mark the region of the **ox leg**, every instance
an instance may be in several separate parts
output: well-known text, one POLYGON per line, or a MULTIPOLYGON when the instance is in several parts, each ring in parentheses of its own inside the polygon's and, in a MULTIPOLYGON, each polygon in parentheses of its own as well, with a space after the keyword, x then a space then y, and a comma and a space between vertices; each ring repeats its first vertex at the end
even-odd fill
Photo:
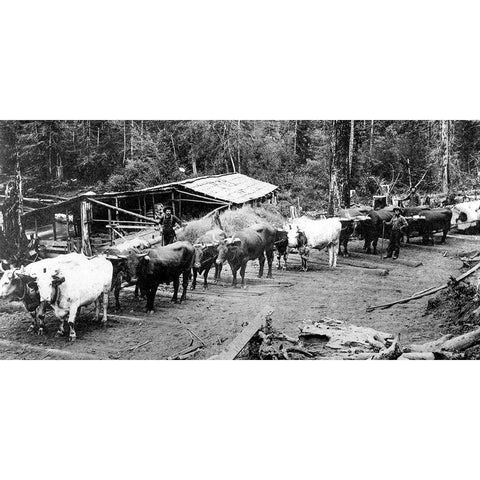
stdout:
POLYGON ((204 273, 204 278, 203 289, 206 290, 208 289, 208 276, 211 266, 212 265, 209 265, 205 268, 204 273))
MULTIPOLYGON (((78 306, 74 305, 72 305, 69 312, 68 316, 69 332, 69 341, 73 342, 74 341, 76 340, 75 323, 76 313, 77 315, 78 306)), ((97 303, 98 305, 98 301, 97 299, 97 303)))
POLYGON ((242 288, 246 288, 245 278, 245 274, 247 263, 248 262, 243 262, 240 269, 241 280, 241 284, 242 288))
POLYGON ((103 309, 102 326, 105 327, 106 327, 107 321, 107 313, 109 300, 109 296, 108 292, 104 292, 103 295, 103 309))
POLYGON ((215 263, 215 269, 214 284, 217 284, 220 279, 221 272, 222 268, 222 264, 219 264, 215 263))
POLYGON ((237 283, 237 276, 238 266, 234 267, 231 265, 232 279, 232 286, 235 287, 236 287, 237 283))
POLYGON ((65 320, 68 314, 61 316, 60 318, 59 316, 60 325, 59 323, 59 328, 56 333, 56 337, 64 336, 65 332, 64 330, 64 326, 65 320))
MULTIPOLYGON (((263 277, 264 270, 265 256, 263 252, 262 253, 258 258, 259 262, 259 272, 258 276, 259 278, 263 277)), ((243 282, 242 280, 242 284, 243 286, 243 282)))
POLYGON ((38 327, 37 334, 39 335, 43 335, 45 327, 44 326, 45 313, 46 309, 46 304, 45 302, 41 302, 39 306, 37 308, 34 313, 36 314, 37 321, 36 322, 38 327))
MULTIPOLYGON (((185 271, 183 272, 182 281, 182 295, 180 299, 180 302, 186 300, 186 293, 188 288, 189 274, 191 272, 187 271, 185 271)), ((208 275, 208 270, 206 274, 208 275)), ((204 288, 206 288, 205 286, 204 284, 204 288)), ((205 280, 206 282, 206 277, 205 280)))
POLYGON ((332 264, 330 265, 332 268, 336 268, 337 264, 337 260, 338 256, 337 251, 338 253, 338 248, 339 244, 335 243, 336 244, 333 244, 331 248, 332 256, 332 264))
POLYGON ((100 302, 99 298, 97 298, 94 303, 95 303, 95 321, 97 322, 99 321, 100 313, 100 302))
POLYGON ((178 274, 173 280, 174 292, 173 296, 171 300, 172 303, 178 303, 178 291, 180 283, 179 276, 178 274))
POLYGON ((266 256, 267 260, 268 268, 267 278, 272 278, 272 271, 273 257, 274 255, 273 250, 271 250, 266 252, 266 256))
POLYGON ((284 263, 283 270, 286 270, 287 268, 287 262, 288 254, 289 253, 285 252, 284 257, 284 263))
POLYGON ((281 269, 281 256, 278 252, 277 254, 277 268, 278 270, 281 269))
POLYGON ((146 298, 147 296, 146 312, 149 314, 154 313, 154 303, 156 292, 158 288, 159 283, 156 283, 147 289, 146 298))
POLYGON ((441 240, 440 244, 441 242, 442 244, 445 243, 448 231, 449 230, 443 230, 443 234, 441 240))
POLYGON ((375 238, 374 238, 372 242, 373 250, 373 254, 376 255, 377 255, 377 251, 378 237, 377 237, 375 238))
POLYGON ((38 331, 37 312, 37 310, 35 310, 29 312, 32 317, 32 322, 29 327, 27 331, 27 333, 37 333, 38 331))
POLYGON ((198 273, 198 269, 197 268, 193 268, 193 276, 192 281, 191 290, 195 290, 196 286, 196 281, 198 273))

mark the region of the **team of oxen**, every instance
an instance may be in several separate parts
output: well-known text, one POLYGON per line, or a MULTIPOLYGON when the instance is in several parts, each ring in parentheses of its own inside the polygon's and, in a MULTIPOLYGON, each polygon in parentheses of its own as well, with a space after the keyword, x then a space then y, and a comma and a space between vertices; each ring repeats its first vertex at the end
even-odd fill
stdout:
MULTIPOLYGON (((267 277, 272 278, 272 265, 275 251, 277 255, 277 268, 286 268, 288 251, 295 248, 300 255, 303 270, 307 270, 310 249, 328 249, 330 268, 336 268, 338 253, 348 257, 348 241, 352 234, 364 239, 366 253, 377 253, 377 239, 390 235, 386 223, 392 218, 393 212, 391 208, 380 210, 349 209, 342 211, 342 217, 313 219, 304 216, 295 219, 279 230, 265 223, 256 224, 238 231, 229 237, 220 229, 214 229, 207 232, 194 243, 179 241, 166 246, 150 246, 145 240, 137 239, 107 250, 104 254, 91 257, 76 253, 72 253, 38 261, 20 268, 6 268, 1 266, 0 298, 21 300, 32 317, 30 330, 43 335, 45 313, 48 308, 52 309, 60 323, 57 335, 65 335, 65 321, 69 322, 69 340, 76 340, 75 319, 81 307, 95 303, 97 321, 103 304, 102 323, 106 324, 109 292, 114 290, 115 308, 120 310, 119 295, 122 286, 135 284, 135 294, 146 298, 146 313, 153 313, 155 298, 159 285, 173 283, 173 303, 185 300, 189 281, 192 277, 191 289, 195 289, 198 275, 203 275, 203 288, 208 289, 208 274, 214 266, 214 282, 219 281, 223 264, 229 263, 233 278, 232 285, 236 287, 238 271, 241 278, 241 286, 245 288, 245 273, 248 262, 258 260, 260 278, 264 273, 265 259, 267 263, 267 277), (178 300, 180 277, 182 277, 182 294, 178 300)), ((451 211, 447 209, 425 209, 419 207, 404 210, 408 222, 407 241, 410 236, 422 236, 425 244, 433 240, 433 232, 443 231, 443 242, 450 227, 451 211)))

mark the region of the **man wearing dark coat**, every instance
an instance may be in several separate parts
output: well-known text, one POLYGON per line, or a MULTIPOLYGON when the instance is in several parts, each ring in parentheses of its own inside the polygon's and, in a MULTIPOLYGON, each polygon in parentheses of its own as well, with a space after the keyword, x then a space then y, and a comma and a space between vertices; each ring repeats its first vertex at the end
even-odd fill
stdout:
POLYGON ((159 222, 162 227, 163 235, 163 245, 168 245, 172 243, 176 240, 175 226, 181 226, 182 224, 181 220, 172 213, 172 208, 168 206, 164 208, 163 214, 160 218, 159 222))
POLYGON ((403 235, 405 229, 407 228, 408 224, 405 218, 401 214, 401 210, 398 206, 393 209, 394 215, 390 221, 385 223, 385 225, 391 225, 391 230, 390 239, 387 251, 387 255, 383 258, 392 258, 393 253, 393 259, 397 259, 399 255, 400 245, 400 241, 403 235))

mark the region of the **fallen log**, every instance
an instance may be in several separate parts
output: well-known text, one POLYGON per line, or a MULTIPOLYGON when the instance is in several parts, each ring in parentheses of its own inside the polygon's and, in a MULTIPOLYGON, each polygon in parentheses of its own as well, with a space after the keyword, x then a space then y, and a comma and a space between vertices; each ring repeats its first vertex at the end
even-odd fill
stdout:
POLYGON ((429 342, 422 344, 413 344, 408 346, 404 348, 404 353, 417 352, 432 352, 439 349, 444 342, 453 338, 453 334, 447 334, 439 339, 429 342))
MULTIPOLYGON (((368 306, 366 310, 368 313, 376 309, 385 309, 397 304, 402 304, 410 302, 410 301, 419 299, 425 296, 433 294, 448 287, 448 283, 437 287, 435 287, 422 293, 418 294, 402 299, 392 302, 380 305, 372 306, 368 306)), ((479 263, 466 272, 455 279, 455 282, 459 282, 463 280, 472 274, 480 268, 480 261, 479 263)))
POLYGON ((448 351, 462 351, 475 345, 480 342, 480 328, 477 329, 462 335, 449 339, 442 343, 440 349, 448 351))

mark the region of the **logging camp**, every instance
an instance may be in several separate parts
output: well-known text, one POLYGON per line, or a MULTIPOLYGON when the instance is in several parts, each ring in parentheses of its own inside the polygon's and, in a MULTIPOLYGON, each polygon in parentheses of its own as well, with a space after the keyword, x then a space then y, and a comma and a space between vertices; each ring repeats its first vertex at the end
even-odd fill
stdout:
MULTIPOLYGON (((432 165, 421 168, 407 157, 403 169, 392 168, 391 181, 371 175, 361 188, 353 189, 350 177, 330 164, 327 185, 294 185, 294 179, 284 178, 281 185, 258 178, 237 172, 187 177, 186 169, 180 170, 181 180, 128 190, 93 188, 55 195, 24 188, 20 161, 11 175, 2 177, 0 248, 0 328, 5 348, 25 352, 17 355, 36 355, 43 350, 33 343, 33 335, 41 335, 53 358, 140 358, 371 359, 468 358, 480 339, 480 306, 477 289, 480 255, 477 236, 480 231, 480 196, 476 188, 436 192, 432 165), (75 349, 66 350, 66 340, 75 343, 75 349), (197 275, 203 275, 202 288, 197 288, 197 275), (425 315, 417 315, 421 304, 425 315)), ((317 164, 308 161, 304 172, 317 164)), ((351 143, 345 152, 353 156, 351 143)))

